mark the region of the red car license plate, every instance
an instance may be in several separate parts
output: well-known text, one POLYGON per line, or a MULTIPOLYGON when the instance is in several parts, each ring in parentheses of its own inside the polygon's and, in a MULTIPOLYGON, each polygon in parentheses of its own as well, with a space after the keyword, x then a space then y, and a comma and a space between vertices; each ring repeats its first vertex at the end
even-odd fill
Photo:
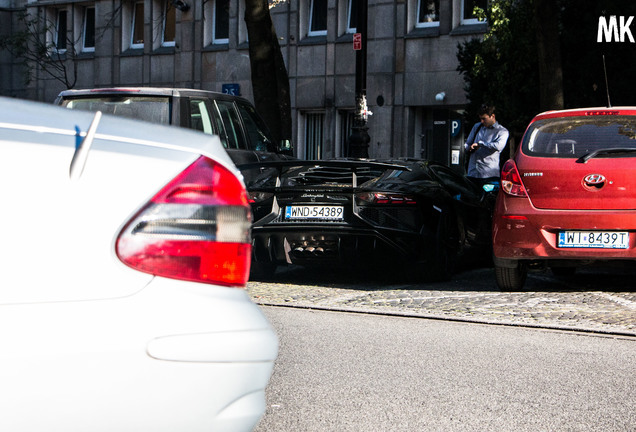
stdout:
POLYGON ((627 249, 629 246, 629 233, 624 231, 560 231, 558 235, 558 248, 597 248, 620 249, 627 249))

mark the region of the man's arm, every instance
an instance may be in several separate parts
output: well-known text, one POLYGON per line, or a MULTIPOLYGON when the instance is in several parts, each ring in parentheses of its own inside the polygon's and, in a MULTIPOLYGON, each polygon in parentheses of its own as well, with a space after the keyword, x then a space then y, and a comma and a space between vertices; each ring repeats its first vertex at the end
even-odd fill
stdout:
POLYGON ((477 123, 472 127, 471 131, 468 136, 464 146, 466 152, 472 151, 471 150, 471 146, 474 142, 478 128, 481 123, 477 123))
POLYGON ((488 142, 480 142, 480 146, 482 146, 494 151, 498 151, 500 152, 504 150, 506 144, 509 137, 509 131, 503 127, 497 128, 495 135, 493 133, 492 139, 488 142))

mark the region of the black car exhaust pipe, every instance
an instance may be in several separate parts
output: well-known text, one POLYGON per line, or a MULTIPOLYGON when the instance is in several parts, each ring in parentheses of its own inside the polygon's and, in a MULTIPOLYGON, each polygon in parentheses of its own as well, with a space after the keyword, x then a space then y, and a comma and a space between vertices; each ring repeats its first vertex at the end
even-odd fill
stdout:
POLYGON ((319 246, 316 247, 312 246, 299 246, 292 249, 292 254, 299 256, 312 256, 319 257, 323 256, 327 254, 333 253, 333 250, 329 249, 325 249, 319 246))

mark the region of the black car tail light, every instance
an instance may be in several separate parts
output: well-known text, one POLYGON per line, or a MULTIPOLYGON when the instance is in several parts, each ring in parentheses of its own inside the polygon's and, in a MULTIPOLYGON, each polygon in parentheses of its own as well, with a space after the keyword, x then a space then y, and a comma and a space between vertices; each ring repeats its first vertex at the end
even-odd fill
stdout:
POLYGON ((501 180, 501 187, 504 192, 510 195, 520 197, 527 197, 527 193, 525 188, 521 181, 521 178, 517 169, 516 164, 511 160, 507 160, 502 169, 501 180))
POLYGON ((243 184, 228 169, 205 157, 200 157, 156 194, 145 207, 140 210, 124 228, 117 239, 116 250, 118 257, 127 265, 137 270, 159 276, 176 279, 233 286, 244 286, 248 280, 251 257, 251 241, 250 236, 251 212, 243 184))
POLYGON ((360 204, 394 205, 403 204, 409 205, 416 204, 416 200, 413 196, 395 193, 373 192, 356 193, 356 199, 359 205, 360 204))

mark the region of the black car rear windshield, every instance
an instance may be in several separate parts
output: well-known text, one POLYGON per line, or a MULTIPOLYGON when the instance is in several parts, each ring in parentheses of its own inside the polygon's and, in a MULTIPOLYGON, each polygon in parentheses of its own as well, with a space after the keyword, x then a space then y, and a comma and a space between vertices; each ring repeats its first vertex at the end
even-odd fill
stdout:
MULTIPOLYGON (((535 156, 561 158, 577 158, 604 149, 636 149, 636 116, 583 116, 581 117, 568 117, 539 120, 532 124, 524 136, 522 147, 525 154, 535 156)), ((624 153, 614 152, 614 157, 629 155, 634 156, 636 153, 624 153)))
POLYGON ((105 96, 87 97, 68 99, 62 100, 62 106, 69 108, 90 111, 92 112, 99 111, 106 114, 111 114, 119 116, 163 124, 170 124, 170 101, 168 97, 130 96, 105 96))

